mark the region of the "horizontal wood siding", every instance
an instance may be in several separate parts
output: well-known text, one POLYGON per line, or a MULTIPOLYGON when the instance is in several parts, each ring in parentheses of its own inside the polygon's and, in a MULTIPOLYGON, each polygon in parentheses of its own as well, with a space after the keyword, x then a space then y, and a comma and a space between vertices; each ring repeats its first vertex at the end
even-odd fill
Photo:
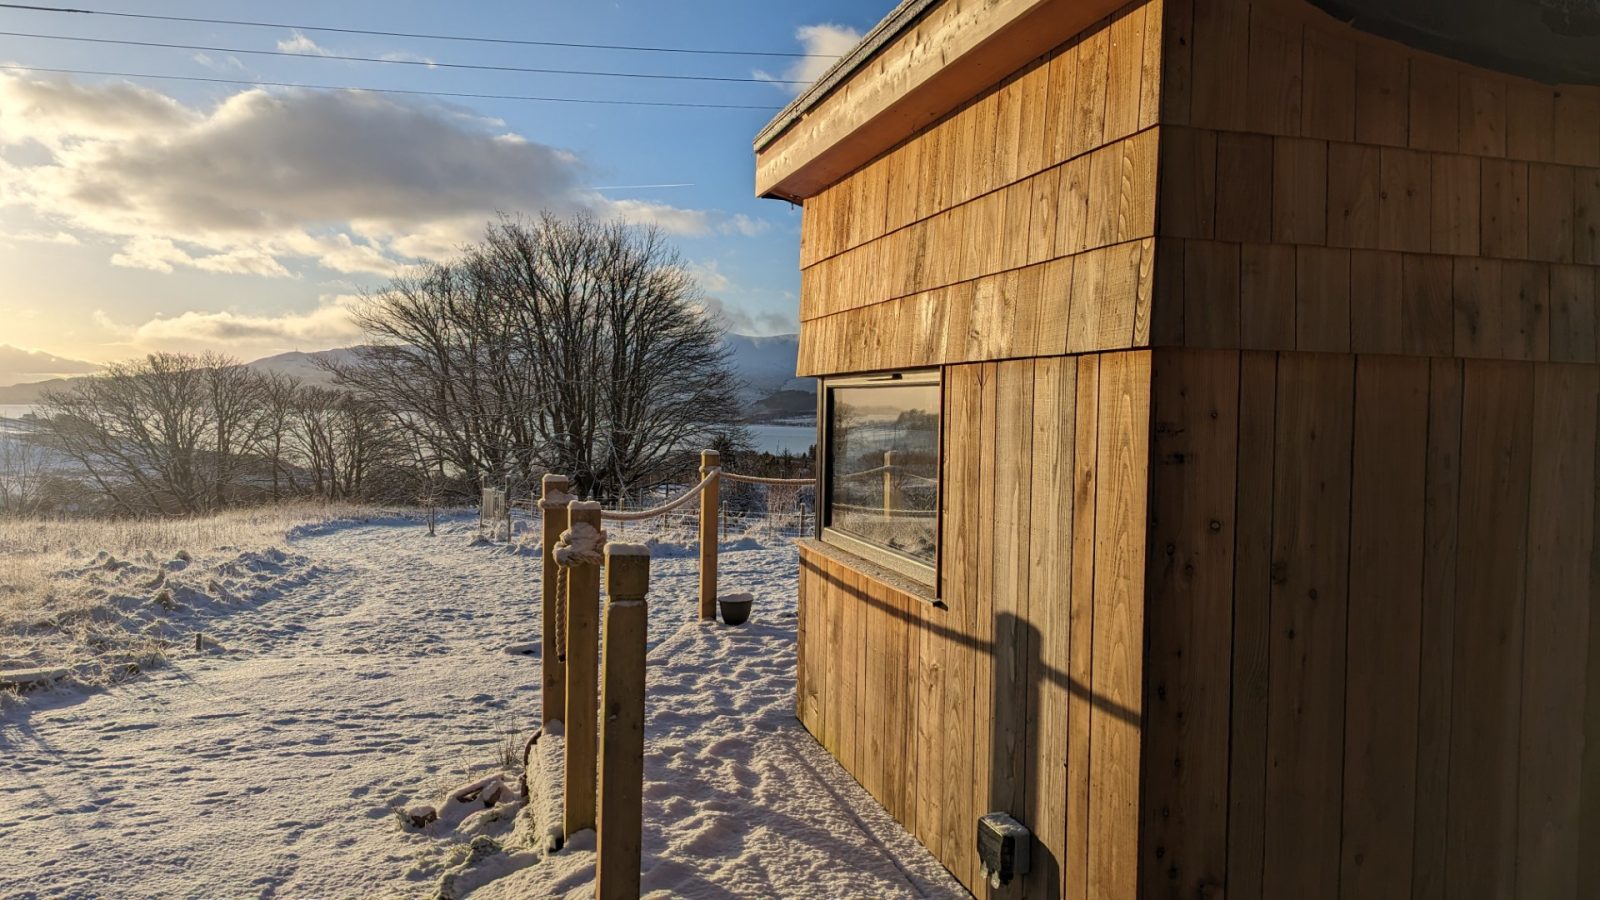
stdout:
POLYGON ((1165 0, 1134 2, 1001 82, 853 174, 805 201, 802 229, 801 374, 848 372, 898 365, 935 365, 1127 348, 1146 345, 1153 284, 1159 133, 1161 27, 1165 0))
POLYGON ((1008 811, 1029 826, 1036 836, 1032 874, 997 896, 1135 898, 1143 686, 1144 571, 1143 531, 1150 375, 1148 353, 1129 353, 956 366, 946 370, 941 606, 913 597, 816 548, 803 547, 797 708, 805 725, 858 781, 969 887, 986 895, 973 848, 977 817, 992 810, 1008 811), (839 640, 829 640, 828 622, 845 622, 839 640))
POLYGON ((1157 260, 1160 302, 1178 307, 1153 313, 1158 319, 1183 324, 1156 336, 1157 345, 1582 362, 1594 361, 1600 229, 1600 87, 1543 85, 1450 61, 1354 30, 1300 0, 1168 0, 1163 28, 1187 53, 1170 51, 1165 60, 1157 260), (1252 262, 1270 259, 1282 280, 1269 290, 1250 279, 1252 262))

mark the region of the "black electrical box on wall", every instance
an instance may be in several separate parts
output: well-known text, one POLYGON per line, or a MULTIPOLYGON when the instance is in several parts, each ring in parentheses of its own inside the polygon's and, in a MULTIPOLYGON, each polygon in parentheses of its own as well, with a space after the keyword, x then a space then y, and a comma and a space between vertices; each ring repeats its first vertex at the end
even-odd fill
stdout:
POLYGON ((981 817, 978 824, 977 848, 981 866, 981 874, 988 879, 993 888, 1008 884, 1012 879, 1026 874, 1029 868, 1031 835, 1027 828, 1011 816, 1000 812, 992 812, 981 817))

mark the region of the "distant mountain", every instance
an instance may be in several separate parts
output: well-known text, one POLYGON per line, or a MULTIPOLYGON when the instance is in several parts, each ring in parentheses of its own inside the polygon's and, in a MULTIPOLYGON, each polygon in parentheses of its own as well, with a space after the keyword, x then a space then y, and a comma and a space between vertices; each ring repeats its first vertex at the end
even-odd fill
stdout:
POLYGON ((60 357, 40 351, 31 351, 0 343, 0 386, 9 386, 26 382, 36 382, 42 379, 93 372, 100 368, 95 363, 60 357))
POLYGON ((747 404, 755 404, 781 391, 799 391, 814 394, 816 389, 814 379, 796 377, 798 354, 798 334, 751 336, 728 333, 723 340, 730 352, 730 364, 743 383, 743 398, 747 404))
POLYGON ((323 386, 332 385, 332 375, 319 366, 318 362, 354 362, 361 348, 353 347, 311 352, 293 351, 259 359, 245 365, 252 370, 288 375, 299 379, 308 384, 323 386))
MULTIPOLYGON (((742 384, 741 398, 753 419, 785 418, 803 414, 814 409, 815 379, 795 377, 798 354, 798 335, 747 336, 729 333, 723 340, 730 352, 730 364, 742 384)), ((292 375, 307 383, 325 386, 331 384, 331 376, 316 364, 320 360, 353 361, 360 348, 339 348, 314 352, 289 352, 263 358, 245 364, 251 369, 292 375)), ((42 391, 69 387, 76 378, 57 378, 48 380, 0 387, 0 404, 29 404, 38 402, 42 391)), ((85 368, 67 371, 95 371, 91 363, 77 363, 85 368)), ((14 349, 0 346, 0 351, 14 349)))

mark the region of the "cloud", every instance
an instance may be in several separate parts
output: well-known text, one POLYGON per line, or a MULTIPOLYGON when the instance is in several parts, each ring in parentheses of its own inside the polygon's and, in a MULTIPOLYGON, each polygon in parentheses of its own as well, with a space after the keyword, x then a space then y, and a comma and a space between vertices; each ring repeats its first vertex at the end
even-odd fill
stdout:
POLYGON ((63 231, 48 232, 44 231, 0 231, 0 242, 17 242, 40 243, 73 246, 81 245, 81 241, 73 234, 63 231))
POLYGON ((335 346, 358 340, 362 333, 350 318, 351 309, 361 301, 354 295, 323 296, 316 308, 307 312, 294 312, 268 316, 227 311, 211 312, 188 311, 177 316, 152 319, 132 329, 131 337, 135 343, 165 346, 227 347, 250 346, 335 346))
POLYGON ((754 312, 729 303, 717 297, 706 297, 700 305, 706 315, 722 323, 727 330, 740 334, 765 334, 790 333, 798 330, 798 322, 792 316, 769 312, 754 312))
POLYGON ((762 70, 753 71, 753 76, 765 80, 799 82, 799 84, 778 84, 789 93, 797 95, 823 75, 837 60, 852 50, 862 40, 862 34, 854 28, 827 23, 800 26, 795 33, 796 39, 808 56, 797 60, 778 76, 762 70))
POLYGON ((66 233, 109 236, 115 264, 161 272, 183 269, 261 277, 293 277, 308 263, 342 274, 387 277, 410 265, 451 255, 500 213, 585 213, 657 226, 676 236, 759 235, 769 226, 761 219, 632 199, 612 199, 584 186, 595 181, 586 163, 573 153, 509 131, 505 123, 461 107, 359 91, 245 89, 208 108, 190 107, 151 89, 125 84, 80 84, 67 78, 0 75, 0 198, 61 224, 66 233))
POLYGON ((281 52, 309 55, 327 56, 330 52, 299 31, 294 31, 291 37, 277 41, 276 46, 277 50, 281 52))

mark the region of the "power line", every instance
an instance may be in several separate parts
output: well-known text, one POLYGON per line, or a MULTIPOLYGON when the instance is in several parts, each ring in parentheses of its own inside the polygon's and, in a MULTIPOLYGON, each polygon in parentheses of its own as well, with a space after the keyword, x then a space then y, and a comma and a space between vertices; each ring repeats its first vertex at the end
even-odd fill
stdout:
POLYGON ((319 32, 462 42, 641 52, 757 57, 812 58, 834 58, 827 54, 768 51, 754 51, 601 44, 393 31, 288 24, 254 21, 135 13, 10 3, 0 3, 0 8, 40 12, 95 15, 136 19, 319 32))
POLYGON ((0 71, 9 71, 164 80, 263 87, 279 87, 329 91, 359 91, 372 93, 471 99, 653 107, 776 111, 782 108, 777 106, 630 100, 514 95, 312 84, 271 81, 256 81, 211 77, 43 67, 0 64, 0 71))
POLYGON ((0 36, 30 39, 167 49, 176 49, 218 53, 292 58, 299 60, 325 60, 487 71, 668 80, 776 84, 805 84, 809 82, 763 78, 698 75, 683 75, 564 69, 439 62, 433 61, 354 56, 323 53, 300 53, 278 50, 263 50, 219 47, 174 43, 5 31, 0 31, 0 36))

